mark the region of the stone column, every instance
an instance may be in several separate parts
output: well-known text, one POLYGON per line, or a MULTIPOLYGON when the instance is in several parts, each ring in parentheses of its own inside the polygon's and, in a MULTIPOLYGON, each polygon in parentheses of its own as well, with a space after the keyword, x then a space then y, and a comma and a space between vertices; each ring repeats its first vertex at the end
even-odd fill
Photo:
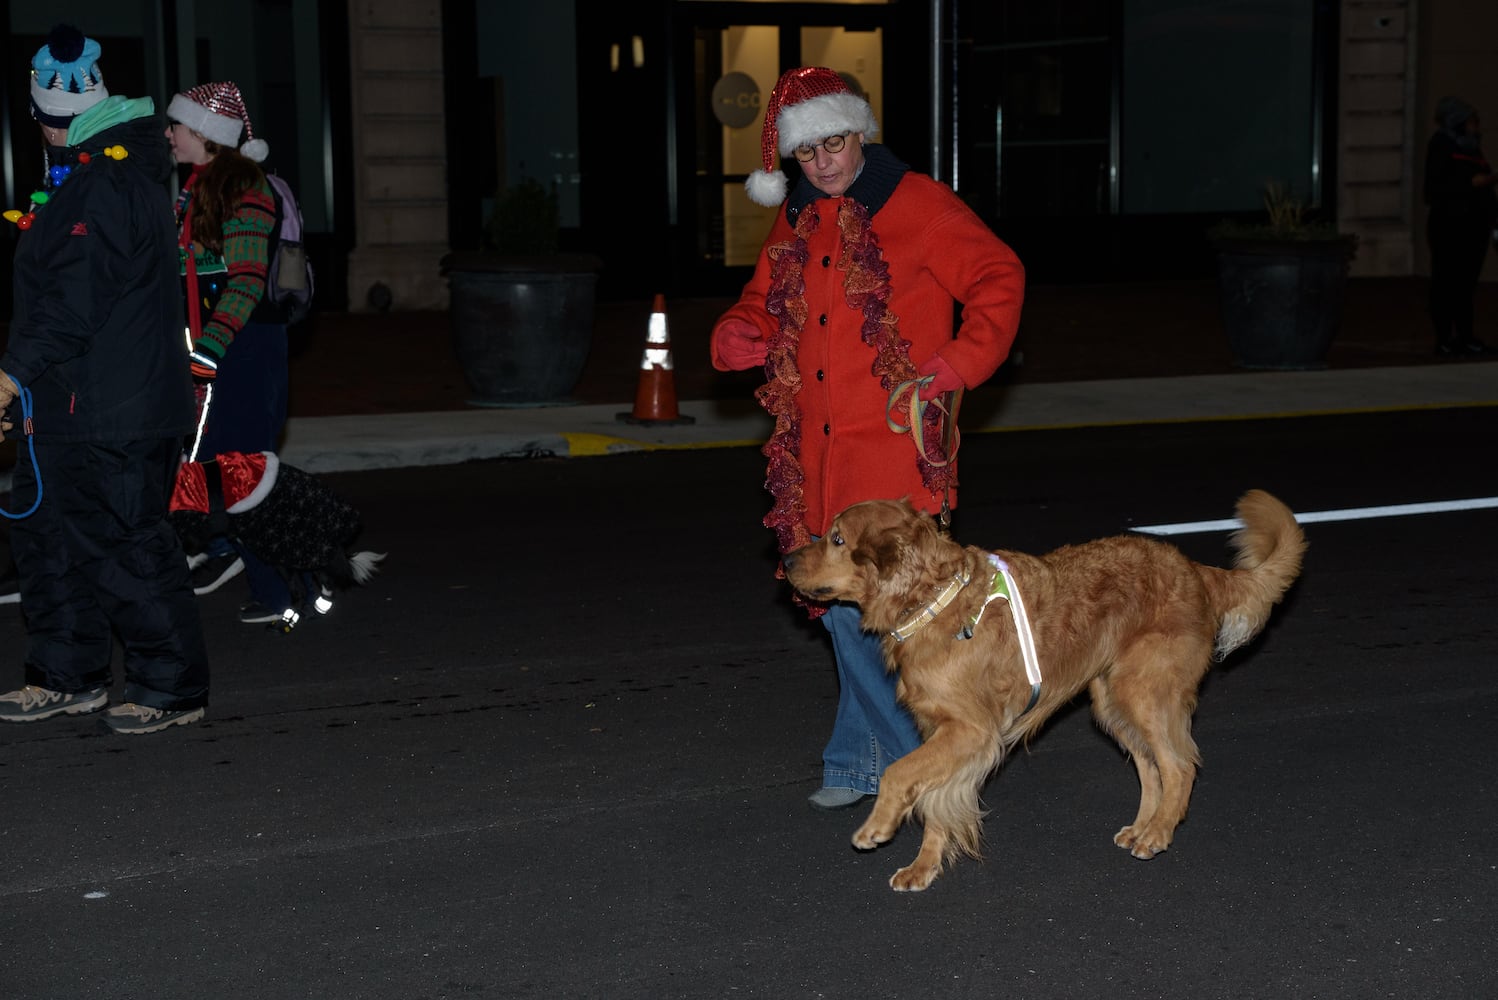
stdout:
POLYGON ((1415 272, 1415 214, 1420 205, 1416 158, 1423 155, 1424 137, 1418 126, 1415 104, 1415 38, 1411 3, 1401 0, 1343 0, 1341 7, 1341 49, 1339 91, 1338 223, 1343 230, 1358 233, 1359 247, 1351 268, 1353 275, 1374 276, 1409 275, 1415 272))
POLYGON ((400 310, 447 309, 447 290, 438 265, 449 245, 447 197, 441 0, 349 0, 352 116, 352 150, 356 244, 348 259, 348 308, 354 312, 386 307, 400 310))

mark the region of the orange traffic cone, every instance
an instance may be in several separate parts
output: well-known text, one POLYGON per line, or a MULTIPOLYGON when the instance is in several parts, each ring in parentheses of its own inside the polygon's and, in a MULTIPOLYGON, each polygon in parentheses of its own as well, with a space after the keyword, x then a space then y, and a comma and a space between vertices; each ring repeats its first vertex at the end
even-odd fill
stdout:
POLYGON ((667 328, 664 295, 657 294, 654 299, 633 412, 617 414, 620 421, 639 424, 691 424, 696 419, 679 413, 675 391, 672 354, 667 328))

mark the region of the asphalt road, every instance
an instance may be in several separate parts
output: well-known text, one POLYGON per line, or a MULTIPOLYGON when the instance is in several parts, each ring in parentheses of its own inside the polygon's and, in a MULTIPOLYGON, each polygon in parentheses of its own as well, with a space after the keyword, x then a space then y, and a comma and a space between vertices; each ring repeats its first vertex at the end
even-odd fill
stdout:
MULTIPOLYGON (((1138 803, 1133 769, 1079 705, 1059 716, 987 786, 986 861, 961 861, 924 894, 893 894, 886 879, 916 853, 917 830, 870 854, 848 845, 865 809, 829 815, 807 809, 837 694, 826 637, 791 608, 773 569, 760 455, 745 448, 338 474, 326 479, 365 510, 367 546, 390 553, 379 579, 287 637, 236 623, 237 587, 203 598, 216 675, 206 723, 143 739, 112 736, 87 717, 0 728, 0 997, 10 1000, 109 998, 980 998, 1488 998, 1498 994, 1491 949, 1498 918, 1498 675, 1498 509, 1308 524, 1307 571, 1260 640, 1208 675, 1194 729, 1206 761, 1187 820, 1166 855, 1141 863, 1110 842, 1138 803)), ((968 435, 956 535, 963 541, 1036 551, 1148 524, 1227 517, 1243 489, 1265 487, 1302 512, 1498 495, 1498 408, 1291 420, 968 435)), ((24 628, 13 608, 0 616, 9 684, 18 683, 24 628)), ((1226 535, 1211 531, 1175 539, 1195 559, 1225 560, 1226 535)))

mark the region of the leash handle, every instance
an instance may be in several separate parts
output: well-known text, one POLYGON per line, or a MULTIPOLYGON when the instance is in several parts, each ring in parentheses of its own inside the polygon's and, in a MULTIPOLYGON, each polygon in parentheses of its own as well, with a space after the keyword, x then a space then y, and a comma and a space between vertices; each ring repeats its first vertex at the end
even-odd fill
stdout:
MULTIPOLYGON (((935 380, 932 374, 902 382, 893 389, 886 403, 886 422, 890 430, 896 433, 911 433, 921 459, 933 467, 940 468, 951 464, 955 459, 960 443, 960 431, 956 420, 963 392, 962 388, 942 393, 936 400, 928 401, 920 399, 920 389, 935 380), (941 438, 943 457, 940 461, 932 458, 926 447, 925 420, 927 407, 934 405, 944 415, 941 438), (909 424, 899 424, 894 415, 903 393, 909 391, 908 405, 909 424)), ((943 533, 950 532, 951 512, 951 484, 944 491, 938 522, 943 533)))
POLYGON ((204 397, 200 409, 194 439, 187 458, 188 463, 197 461, 197 457, 207 420, 213 393, 213 382, 209 381, 205 386, 204 397))
POLYGON ((934 467, 944 467, 954 460, 960 440, 956 417, 962 394, 962 389, 944 393, 936 399, 929 401, 920 399, 919 389, 933 382, 934 376, 927 376, 902 382, 891 391, 886 406, 886 422, 891 432, 911 434, 921 458, 934 467), (931 457, 927 449, 924 429, 926 412, 928 406, 934 406, 944 415, 943 430, 944 457, 939 461, 931 457), (909 393, 907 408, 910 423, 901 425, 894 417, 902 396, 908 389, 909 393))
POLYGON ((17 390, 16 397, 21 403, 21 427, 23 436, 27 439, 31 463, 37 487, 37 494, 31 506, 23 512, 16 513, 0 508, 0 515, 12 520, 20 520, 30 516, 39 508, 43 495, 43 484, 36 455, 33 423, 34 407, 32 394, 30 390, 20 384, 14 376, 6 373, 17 390))

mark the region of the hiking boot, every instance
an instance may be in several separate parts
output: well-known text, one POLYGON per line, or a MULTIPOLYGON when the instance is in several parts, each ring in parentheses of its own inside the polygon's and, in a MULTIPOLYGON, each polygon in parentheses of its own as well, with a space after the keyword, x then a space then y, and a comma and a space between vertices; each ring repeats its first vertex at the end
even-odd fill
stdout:
POLYGON ((209 557, 192 570, 191 576, 195 595, 204 595, 216 590, 233 577, 243 572, 244 566, 243 560, 237 555, 232 552, 209 557))
POLYGON ((65 693, 31 685, 26 685, 20 689, 0 695, 0 720, 15 722, 26 722, 44 719, 60 714, 78 715, 96 712, 108 703, 108 694, 104 687, 91 688, 81 692, 65 693))
POLYGON ((105 714, 105 723, 115 733, 127 735, 154 733, 176 725, 185 725, 201 720, 206 713, 203 707, 181 710, 165 710, 132 703, 125 703, 109 708, 105 714))

